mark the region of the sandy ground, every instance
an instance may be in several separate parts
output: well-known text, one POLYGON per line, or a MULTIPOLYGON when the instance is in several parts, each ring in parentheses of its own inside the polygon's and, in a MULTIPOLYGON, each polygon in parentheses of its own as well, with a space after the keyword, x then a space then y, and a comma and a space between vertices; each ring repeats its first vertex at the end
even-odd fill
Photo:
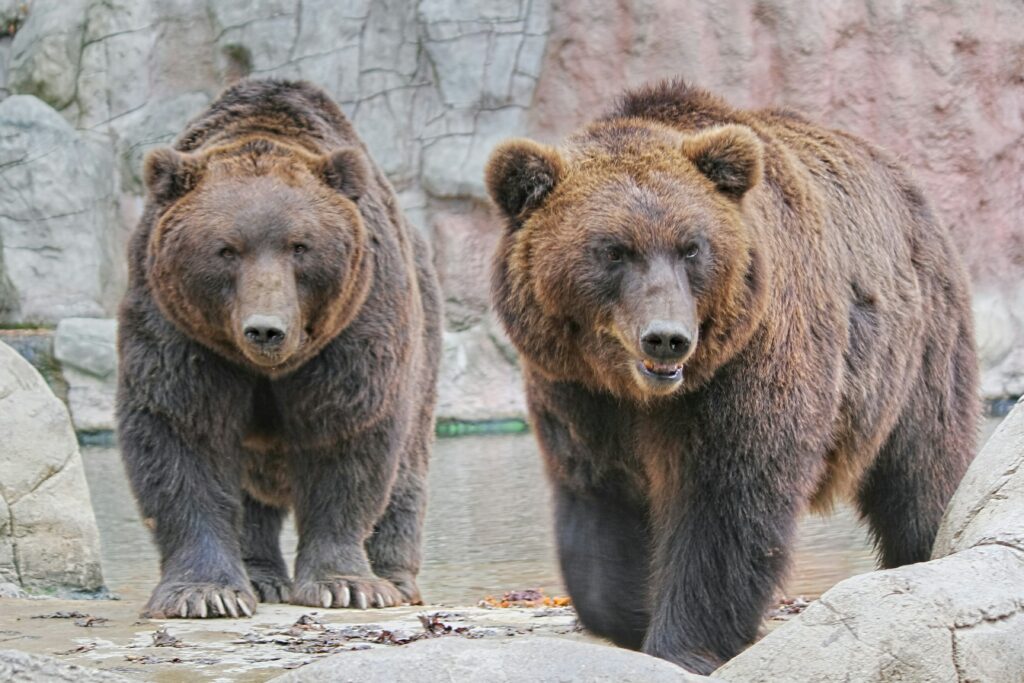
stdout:
POLYGON ((513 608, 505 609, 426 607, 406 607, 381 610, 316 610, 296 606, 262 605, 251 619, 165 620, 139 619, 139 605, 135 601, 34 599, 4 599, 0 601, 0 648, 54 656, 71 663, 112 671, 131 678, 150 681, 263 681, 329 654, 376 647, 398 647, 419 638, 434 637, 498 638, 534 634, 597 641, 578 629, 572 608, 513 608))

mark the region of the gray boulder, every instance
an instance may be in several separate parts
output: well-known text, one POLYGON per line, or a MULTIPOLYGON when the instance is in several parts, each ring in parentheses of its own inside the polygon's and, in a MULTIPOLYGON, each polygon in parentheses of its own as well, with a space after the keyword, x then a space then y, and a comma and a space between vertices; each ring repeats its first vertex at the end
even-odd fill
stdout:
POLYGON ((423 681, 458 681, 462 683, 536 683, 576 681, 619 683, 635 682, 654 683, 711 681, 716 679, 691 674, 668 662, 628 650, 563 638, 537 637, 526 636, 506 639, 469 639, 457 637, 444 637, 415 643, 398 648, 383 648, 334 655, 272 679, 276 683, 336 682, 385 683, 419 683, 423 681))
POLYGON ((54 355, 60 361, 68 389, 68 402, 75 429, 82 431, 114 430, 117 375, 117 360, 116 345, 117 321, 113 319, 75 318, 66 318, 58 324, 54 341, 54 355))
POLYGON ((1002 545, 1024 554, 1024 401, 1020 401, 996 429, 970 467, 948 507, 933 550, 933 557, 940 557, 978 546, 989 545, 1002 545))
POLYGON ((77 442, 65 406, 56 398, 36 371, 17 352, 0 342, 0 434, 4 435, 0 453, 0 582, 13 582, 31 591, 96 590, 102 587, 99 538, 77 442))
POLYGON ((0 102, 0 186, 0 235, 6 279, 16 293, 15 310, 8 313, 0 322, 54 323, 67 316, 101 316, 112 311, 124 281, 121 253, 124 244, 116 213, 117 184, 113 152, 107 137, 77 132, 56 111, 34 96, 14 95, 0 102))

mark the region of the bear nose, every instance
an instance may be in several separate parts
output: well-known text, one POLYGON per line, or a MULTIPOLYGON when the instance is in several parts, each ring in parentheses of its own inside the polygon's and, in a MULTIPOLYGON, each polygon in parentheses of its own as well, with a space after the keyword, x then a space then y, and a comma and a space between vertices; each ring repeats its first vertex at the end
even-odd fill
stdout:
POLYGON ((691 337, 685 328, 681 325, 665 321, 654 321, 648 325, 641 335, 640 339, 642 351, 656 361, 669 362, 677 361, 683 358, 689 350, 692 342, 691 337))
POLYGON ((244 336, 249 343, 262 347, 272 347, 281 344, 286 336, 286 325, 278 316, 251 315, 243 323, 244 336))

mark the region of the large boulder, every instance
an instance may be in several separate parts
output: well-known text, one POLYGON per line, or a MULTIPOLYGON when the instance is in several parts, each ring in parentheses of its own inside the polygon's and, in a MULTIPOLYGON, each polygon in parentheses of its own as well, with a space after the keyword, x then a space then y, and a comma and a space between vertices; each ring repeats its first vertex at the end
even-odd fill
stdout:
POLYGON ((615 683, 681 683, 716 680, 708 677, 691 674, 668 662, 628 650, 563 638, 525 636, 513 638, 475 639, 444 637, 415 643, 399 648, 385 648, 334 655, 272 679, 276 683, 305 683, 310 682, 419 683, 423 681, 458 681, 462 683, 551 683, 567 681, 585 681, 615 683))
POLYGON ((1022 399, 996 429, 970 467, 947 509, 935 543, 933 556, 938 558, 971 548, 988 545, 1001 545, 1024 554, 1024 399, 1022 399))
POLYGON ((0 185, 0 235, 4 276, 0 278, 0 288, 12 287, 16 293, 12 307, 0 322, 54 323, 66 316, 100 316, 112 311, 123 284, 122 234, 115 209, 117 181, 112 148, 106 137, 76 132, 64 118, 42 101, 32 96, 14 95, 0 102, 0 185))
POLYGON ((102 587, 98 532, 76 438, 65 406, 52 393, 38 373, 17 352, 0 342, 0 434, 4 435, 0 455, 0 582, 13 582, 31 591, 59 592, 68 591, 95 591, 102 587))
POLYGON ((802 614, 721 667, 715 674, 727 681, 813 680, 818 681, 982 681, 996 683, 1020 681, 1024 663, 1024 519, 1024 405, 1018 404, 997 430, 975 460, 949 506, 938 536, 932 561, 853 577, 832 588, 802 614))

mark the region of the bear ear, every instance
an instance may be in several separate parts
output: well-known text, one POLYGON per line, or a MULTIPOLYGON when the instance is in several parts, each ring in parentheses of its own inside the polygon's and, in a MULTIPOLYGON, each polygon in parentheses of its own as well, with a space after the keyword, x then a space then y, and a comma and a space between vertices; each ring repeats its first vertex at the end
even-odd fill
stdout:
POLYGON ((518 229, 558 183, 564 172, 564 163, 560 154, 556 149, 525 139, 514 139, 502 143, 492 153, 485 169, 485 183, 490 196, 499 209, 511 220, 514 229, 518 229))
POLYGON ((353 201, 357 201, 367 192, 371 173, 366 158, 362 151, 355 147, 344 147, 336 150, 322 157, 316 170, 325 183, 337 190, 353 201))
POLYGON ((753 130, 745 126, 729 124, 703 131, 684 141, 682 150, 701 173, 711 180, 719 191, 737 201, 763 177, 764 151, 763 144, 753 130))
POLYGON ((149 152, 145 158, 143 166, 143 180, 148 191, 153 198, 161 202, 170 202, 182 197, 196 186, 201 178, 204 166, 201 160, 192 155, 182 153, 170 148, 158 148, 149 152))

